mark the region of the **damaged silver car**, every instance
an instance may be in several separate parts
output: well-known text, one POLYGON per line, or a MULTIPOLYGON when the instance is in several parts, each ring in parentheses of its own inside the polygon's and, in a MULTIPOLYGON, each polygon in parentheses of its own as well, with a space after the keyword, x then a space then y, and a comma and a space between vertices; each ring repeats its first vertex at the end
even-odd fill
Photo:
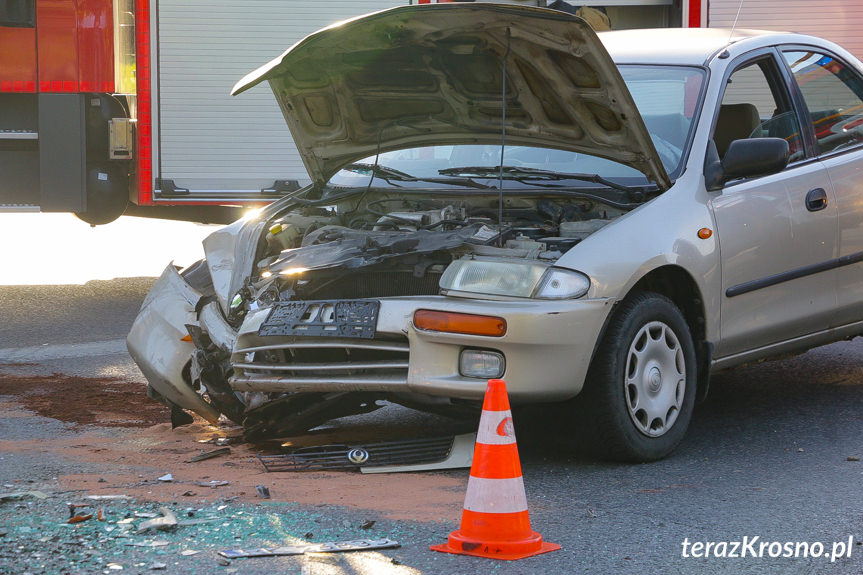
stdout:
MULTIPOLYGON (((275 93, 313 184, 210 236, 204 242, 206 259, 180 271, 169 265, 149 294, 128 338, 129 351, 150 383, 151 394, 172 406, 177 417, 186 409, 214 422, 222 415, 244 425, 248 437, 276 437, 305 431, 334 418, 374 410, 385 400, 427 411, 458 414, 477 410, 489 378, 504 377, 514 404, 567 402, 576 434, 599 455, 638 462, 668 455, 683 438, 697 397, 705 396, 710 371, 859 334, 860 316, 837 325, 836 286, 800 307, 798 291, 818 284, 820 271, 794 275, 836 255, 836 208, 791 214, 765 199, 792 194, 785 180, 818 151, 813 134, 798 127, 810 117, 790 91, 794 75, 776 45, 815 42, 803 36, 676 30, 596 33, 575 16, 543 9, 482 4, 440 4, 397 8, 349 21, 313 34, 237 84, 235 95, 267 80, 275 93), (741 70, 762 72, 771 89, 762 95, 744 91, 728 101, 729 77, 741 70), (807 235, 825 236, 834 231, 827 249, 790 251, 807 235), (722 118, 749 95, 753 124, 722 118)), ((819 183, 809 161, 807 189, 819 183)))

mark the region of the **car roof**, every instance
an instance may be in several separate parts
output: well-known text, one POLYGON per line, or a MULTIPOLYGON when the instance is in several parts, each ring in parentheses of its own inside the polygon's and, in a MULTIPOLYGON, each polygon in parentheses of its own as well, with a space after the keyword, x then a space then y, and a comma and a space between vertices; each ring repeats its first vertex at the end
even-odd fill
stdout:
POLYGON ((735 48, 751 48, 782 43, 811 43, 817 39, 812 37, 794 33, 759 30, 737 29, 733 31, 726 28, 658 28, 601 32, 599 37, 616 63, 639 63, 693 65, 703 65, 712 57, 731 44, 735 44, 735 48))

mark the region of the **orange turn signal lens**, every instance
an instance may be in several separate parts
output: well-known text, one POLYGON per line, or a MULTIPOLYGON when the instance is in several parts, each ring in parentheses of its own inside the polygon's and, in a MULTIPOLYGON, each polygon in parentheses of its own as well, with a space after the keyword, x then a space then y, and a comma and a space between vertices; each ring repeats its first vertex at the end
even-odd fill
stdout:
POLYGON ((507 327, 506 320, 500 317, 428 310, 417 310, 414 314, 413 322, 415 327, 422 330, 485 336, 498 337, 505 335, 507 327))
POLYGON ((187 334, 181 338, 181 341, 187 342, 191 342, 192 340, 191 335, 189 334, 187 334))
POLYGON ((713 232, 710 228, 701 228, 697 233, 698 237, 701 239, 707 239, 711 237, 713 232))

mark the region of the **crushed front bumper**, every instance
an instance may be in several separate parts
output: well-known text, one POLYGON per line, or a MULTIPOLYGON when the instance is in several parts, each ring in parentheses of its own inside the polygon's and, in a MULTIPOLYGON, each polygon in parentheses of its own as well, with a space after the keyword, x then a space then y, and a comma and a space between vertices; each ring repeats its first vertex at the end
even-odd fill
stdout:
POLYGON ((504 376, 512 401, 520 403, 568 400, 580 392, 597 342, 614 300, 590 299, 555 301, 489 301, 436 296, 381 298, 374 338, 263 336, 258 332, 271 310, 264 308, 249 312, 238 333, 226 324, 215 302, 202 307, 196 314, 202 295, 189 285, 172 265, 167 267, 147 296, 127 338, 129 352, 153 389, 171 405, 192 411, 215 423, 221 414, 191 386, 187 368, 196 349, 192 342, 183 340, 189 324, 202 327, 225 351, 231 351, 232 374, 228 382, 235 391, 279 392, 362 392, 406 394, 416 397, 480 400, 485 392, 486 380, 462 375, 459 371, 459 355, 464 349, 492 350, 503 354, 506 360, 504 376), (420 330, 412 324, 414 312, 421 309, 504 317, 508 330, 502 338, 420 330))
POLYGON ((199 325, 195 310, 202 296, 184 280, 173 265, 169 265, 156 282, 144 301, 127 338, 128 351, 141 370, 152 389, 174 406, 193 411, 214 424, 221 414, 203 399, 182 376, 195 350, 194 344, 183 339, 188 333, 187 324, 199 325))
POLYGON ((580 392, 598 337, 614 301, 605 299, 553 301, 497 301, 462 299, 439 296, 381 298, 374 339, 259 335, 259 330, 269 314, 269 309, 256 310, 247 316, 240 330, 231 361, 235 373, 228 382, 237 391, 294 392, 346 392, 353 391, 405 393, 468 399, 482 399, 487 381, 459 374, 459 355, 464 348, 500 351, 506 358, 505 378, 510 395, 515 402, 557 401, 569 398, 580 392), (500 338, 418 330, 411 322, 417 308, 503 317, 507 323, 507 333, 500 338))

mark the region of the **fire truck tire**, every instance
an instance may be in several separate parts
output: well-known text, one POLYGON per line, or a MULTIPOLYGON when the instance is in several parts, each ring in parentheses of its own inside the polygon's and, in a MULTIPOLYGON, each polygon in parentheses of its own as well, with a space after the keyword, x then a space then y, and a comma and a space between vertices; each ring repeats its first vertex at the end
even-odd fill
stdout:
POLYGON ((128 175, 121 165, 99 165, 89 167, 87 173, 87 207, 86 211, 74 214, 80 219, 94 226, 106 224, 115 220, 124 213, 128 203, 128 175))

